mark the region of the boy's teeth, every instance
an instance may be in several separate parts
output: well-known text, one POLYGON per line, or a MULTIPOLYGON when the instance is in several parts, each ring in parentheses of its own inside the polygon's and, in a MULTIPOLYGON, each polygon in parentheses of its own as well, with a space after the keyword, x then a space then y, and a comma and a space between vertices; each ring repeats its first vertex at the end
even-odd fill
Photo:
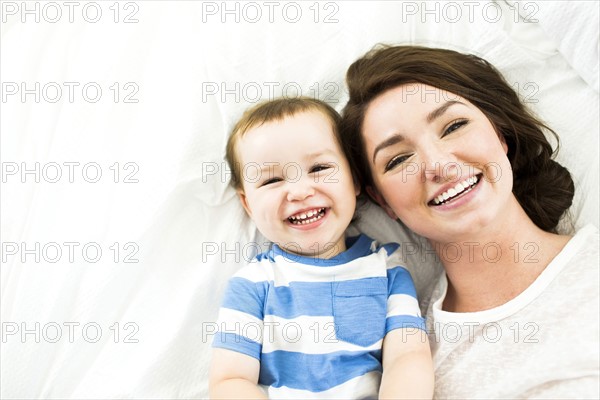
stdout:
POLYGON ((289 217, 288 219, 291 223, 296 224, 306 224, 314 222, 320 219, 324 216, 325 212, 325 208, 318 209, 312 210, 305 212, 289 217))
POLYGON ((466 190, 471 188, 475 184, 479 181, 477 176, 472 177, 468 178, 462 182, 457 183, 454 187, 439 195, 433 200, 434 204, 438 205, 451 198, 452 198, 466 190))

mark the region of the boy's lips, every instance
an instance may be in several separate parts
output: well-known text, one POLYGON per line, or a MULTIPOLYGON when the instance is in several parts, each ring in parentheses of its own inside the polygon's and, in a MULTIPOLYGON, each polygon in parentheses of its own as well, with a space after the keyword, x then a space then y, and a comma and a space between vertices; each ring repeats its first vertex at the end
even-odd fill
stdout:
POLYGON ((326 214, 329 208, 321 207, 316 207, 302 210, 295 213, 287 218, 288 223, 294 226, 303 226, 310 225, 316 222, 321 220, 326 214))

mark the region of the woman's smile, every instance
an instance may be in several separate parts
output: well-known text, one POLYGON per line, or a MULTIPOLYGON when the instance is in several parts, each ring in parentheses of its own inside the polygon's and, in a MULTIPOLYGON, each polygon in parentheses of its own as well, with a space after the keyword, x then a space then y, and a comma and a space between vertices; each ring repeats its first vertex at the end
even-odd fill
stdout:
POLYGON ((429 206, 434 207, 439 210, 450 208, 454 208, 468 202, 470 198, 474 196, 478 189, 482 179, 482 174, 478 174, 465 179, 448 189, 437 195, 430 201, 428 203, 429 206))

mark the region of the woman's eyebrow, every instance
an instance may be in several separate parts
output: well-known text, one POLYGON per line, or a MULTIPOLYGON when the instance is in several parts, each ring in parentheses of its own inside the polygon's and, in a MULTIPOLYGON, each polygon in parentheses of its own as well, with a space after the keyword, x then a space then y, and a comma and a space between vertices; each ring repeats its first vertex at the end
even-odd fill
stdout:
POLYGON ((445 113, 448 108, 455 104, 466 105, 460 101, 452 100, 448 101, 439 107, 428 114, 426 118, 427 123, 430 123, 445 113))
POLYGON ((373 156, 373 164, 375 164, 375 161, 377 153, 387 147, 394 145, 403 141, 404 137, 400 134, 394 134, 382 142, 375 148, 373 156))
MULTIPOLYGON (((426 117, 426 122, 430 123, 441 116, 452 106, 458 104, 465 106, 465 104, 459 101, 455 100, 451 100, 446 102, 439 107, 429 113, 426 117)), ((382 142, 375 148, 373 156, 373 163, 374 165, 377 153, 387 147, 394 145, 403 141, 404 137, 400 134, 394 134, 382 142)))

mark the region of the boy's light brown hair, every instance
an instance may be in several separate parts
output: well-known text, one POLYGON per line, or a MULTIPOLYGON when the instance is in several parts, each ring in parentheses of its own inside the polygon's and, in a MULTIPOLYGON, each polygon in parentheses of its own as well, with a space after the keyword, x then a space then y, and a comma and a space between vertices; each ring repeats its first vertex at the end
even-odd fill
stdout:
POLYGON ((243 190, 243 183, 240 163, 237 150, 237 145, 241 137, 250 130, 272 121, 279 121, 297 114, 309 111, 319 111, 330 121, 335 138, 342 149, 339 131, 339 125, 341 121, 341 117, 333 108, 323 101, 307 97, 299 97, 297 98, 280 98, 260 103, 252 107, 245 111, 240 120, 236 123, 228 140, 226 148, 226 159, 232 172, 231 183, 236 190, 243 190))

